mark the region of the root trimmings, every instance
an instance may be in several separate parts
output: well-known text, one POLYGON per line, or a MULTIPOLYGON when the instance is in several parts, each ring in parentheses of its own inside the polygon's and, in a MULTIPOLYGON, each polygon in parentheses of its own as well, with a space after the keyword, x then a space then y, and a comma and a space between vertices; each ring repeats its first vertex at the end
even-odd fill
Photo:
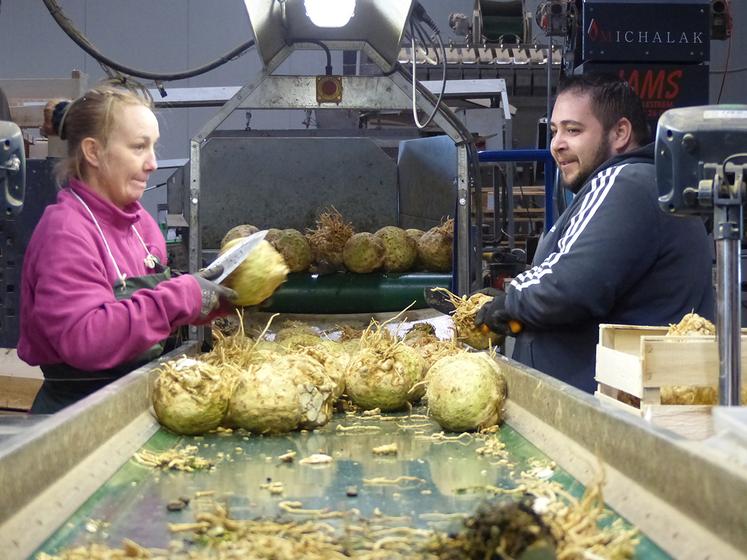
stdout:
MULTIPOLYGON (((677 404, 684 405, 713 405, 718 404, 718 391, 716 386, 662 386, 661 391, 661 403, 669 405, 677 404)), ((711 321, 695 313, 691 312, 684 315, 680 322, 676 324, 670 324, 666 336, 688 337, 693 336, 714 336, 716 332, 716 327, 711 321)), ((742 386, 740 394, 740 400, 743 405, 747 403, 747 387, 742 386)))
POLYGON ((354 230, 351 223, 345 222, 339 211, 332 207, 321 213, 316 222, 316 228, 308 230, 307 235, 315 261, 319 263, 326 263, 333 267, 343 268, 343 251, 345 244, 353 234, 354 230))
POLYGON ((683 336, 706 335, 716 335, 716 330, 715 326, 711 321, 693 312, 685 315, 679 323, 670 325, 668 330, 666 336, 683 336))
POLYGON ((475 324, 475 317, 479 309, 485 304, 491 301, 492 297, 478 292, 473 294, 468 299, 466 296, 460 297, 443 288, 433 288, 434 291, 444 292, 455 309, 452 316, 458 340, 476 349, 480 350, 501 344, 505 337, 491 331, 484 333, 475 324))

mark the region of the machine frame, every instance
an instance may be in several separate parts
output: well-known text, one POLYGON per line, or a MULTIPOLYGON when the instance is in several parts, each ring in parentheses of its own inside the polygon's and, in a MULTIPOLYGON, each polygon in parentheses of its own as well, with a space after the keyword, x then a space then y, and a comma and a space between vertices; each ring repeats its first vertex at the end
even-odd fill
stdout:
MULTIPOLYGON (((189 198, 186 211, 189 228, 189 265, 191 272, 201 267, 202 248, 199 218, 200 199, 203 189, 201 173, 201 151, 207 139, 233 111, 243 109, 316 109, 321 107, 316 98, 316 76, 273 76, 267 68, 260 71, 253 80, 241 87, 203 126, 190 142, 190 173, 189 198)), ((455 242, 456 246, 455 277, 454 291, 460 294, 468 293, 472 288, 470 278, 479 278, 478 262, 470 257, 474 250, 470 241, 471 209, 471 196, 476 190, 476 178, 470 173, 469 146, 473 141, 469 132, 449 108, 442 104, 437 108, 433 121, 455 142, 457 149, 457 193, 455 242)), ((379 76, 341 76, 343 99, 333 107, 341 109, 380 110, 408 110, 412 108, 410 76, 404 68, 399 67, 392 74, 379 76)), ((417 109, 431 113, 436 107, 436 98, 418 82, 416 100, 417 109)), ((198 329, 194 326, 190 332, 196 337, 198 329)), ((362 44, 351 44, 349 48, 360 48, 362 44)), ((369 54, 374 60, 382 58, 369 54)), ((301 44, 295 47, 313 46, 301 44)))
MULTIPOLYGON (((605 501, 674 557, 689 559, 718 558, 744 558, 743 550, 747 550, 747 519, 738 496, 747 494, 747 469, 734 463, 732 452, 701 442, 686 440, 626 413, 600 404, 595 398, 542 373, 505 358, 497 358, 512 390, 505 405, 505 421, 583 484, 590 484, 603 467, 605 501)), ((192 341, 101 390, 6 441, 0 453, 0 480, 4 506, 0 512, 0 549, 13 558, 26 558, 138 450, 160 427, 150 411, 149 386, 161 362, 198 353, 199 345, 192 341)), ((427 309, 412 318, 418 320, 433 312, 427 309)))

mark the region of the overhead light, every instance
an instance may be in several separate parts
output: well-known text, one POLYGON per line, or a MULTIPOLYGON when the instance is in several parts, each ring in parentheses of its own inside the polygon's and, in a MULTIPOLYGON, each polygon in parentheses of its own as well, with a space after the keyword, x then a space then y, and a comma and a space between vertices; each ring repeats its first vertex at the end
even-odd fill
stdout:
POLYGON ((304 0, 306 14, 315 26, 329 28, 337 28, 345 26, 354 15, 356 0, 304 0))

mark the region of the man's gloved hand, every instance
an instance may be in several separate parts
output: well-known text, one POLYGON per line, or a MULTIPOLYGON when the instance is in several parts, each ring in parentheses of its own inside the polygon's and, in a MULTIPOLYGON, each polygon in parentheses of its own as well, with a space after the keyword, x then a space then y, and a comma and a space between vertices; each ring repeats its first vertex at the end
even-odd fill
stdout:
POLYGON ((496 288, 490 287, 486 287, 476 291, 475 293, 479 293, 490 296, 491 297, 495 297, 502 294, 505 295, 505 292, 496 288))
POLYGON ((223 271, 223 267, 219 266, 211 269, 204 269, 191 275, 198 281, 200 286, 202 299, 199 320, 206 320, 210 314, 220 309, 223 304, 230 303, 236 299, 237 295, 235 291, 212 281, 220 276, 223 271))
MULTIPOLYGON (((506 294, 502 291, 497 291, 496 295, 494 295, 492 300, 484 304, 478 311, 475 317, 475 324, 479 327, 486 325, 492 331, 499 334, 508 335, 514 334, 511 329, 508 323, 511 319, 505 309, 505 304, 506 294)), ((486 290, 494 290, 491 287, 486 290)), ((480 293, 486 293, 481 290, 480 293)))

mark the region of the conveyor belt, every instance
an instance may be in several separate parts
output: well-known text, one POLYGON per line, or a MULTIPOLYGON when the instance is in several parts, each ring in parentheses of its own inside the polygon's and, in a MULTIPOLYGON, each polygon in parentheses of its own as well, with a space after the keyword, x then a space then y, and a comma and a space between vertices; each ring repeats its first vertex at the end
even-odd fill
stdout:
MULTIPOLYGON (((247 502, 251 496, 266 506, 277 506, 277 500, 257 490, 257 480, 266 475, 259 467, 283 473, 273 463, 253 461, 264 454, 273 457, 295 446, 301 453, 349 448, 348 455, 336 456, 335 466, 318 470, 337 482, 302 500, 306 508, 318 503, 328 508, 348 503, 339 494, 341 486, 364 476, 363 468, 372 465, 395 472, 408 468, 431 474, 425 478, 431 490, 472 471, 460 463, 467 456, 476 461, 473 450, 453 444, 431 445, 424 451, 422 440, 413 440, 397 461, 368 456, 375 434, 339 435, 334 424, 320 431, 277 439, 250 437, 239 444, 244 450, 238 460, 219 464, 213 474, 158 474, 131 463, 132 454, 143 447, 154 449, 171 447, 177 440, 160 431, 148 411, 148 382, 158 364, 153 362, 4 442, 0 452, 0 548, 4 559, 27 558, 53 535, 56 529, 63 528, 45 547, 74 542, 87 518, 104 517, 107 511, 131 512, 131 520, 113 519, 113 531, 141 539, 139 532, 129 533, 127 524, 153 526, 162 539, 166 500, 206 487, 226 491, 229 486, 247 502), (438 465, 456 466, 444 476, 438 476, 438 465), (435 461, 444 448, 448 450, 445 459, 435 461), (131 480, 133 471, 143 478, 131 480)), ((739 496, 747 495, 747 472, 727 450, 687 441, 625 413, 604 407, 595 398, 515 362, 498 358, 510 388, 505 410, 508 428, 503 428, 501 438, 522 436, 581 483, 592 481, 602 463, 606 477, 604 500, 673 557, 686 559, 747 558, 747 516, 739 496)), ((385 511, 414 510, 412 494, 418 498, 414 518, 429 508, 465 512, 483 496, 454 493, 456 484, 433 497, 409 491, 360 486, 355 506, 369 513, 375 496, 385 511)), ((286 496, 304 496, 304 486, 317 471, 300 471, 299 480, 289 480, 286 496)), ((232 452, 235 441, 209 436, 206 452, 232 452)), ((196 342, 182 345, 163 360, 197 352, 196 342)), ((520 461, 524 447, 507 440, 509 451, 520 461)), ((500 482, 502 473, 489 465, 486 478, 500 482)), ((324 317, 331 324, 349 322, 340 317, 324 317)), ((581 488, 566 479, 577 494, 581 488)), ((233 513, 244 516, 246 512, 235 508, 233 513)), ((535 448, 530 455, 543 457, 535 448)))
MULTIPOLYGON (((376 509, 384 516, 404 517, 401 525, 442 530, 458 529, 461 520, 448 514, 472 514, 479 502, 495 494, 485 489, 489 484, 508 489, 515 488, 517 473, 551 465, 555 479, 579 497, 584 487, 508 425, 504 425, 497 436, 507 447, 506 462, 474 452, 485 443, 468 436, 446 441, 431 438, 441 430, 419 411, 414 416, 390 415, 382 419, 337 415, 331 423, 320 430, 270 437, 261 437, 238 433, 197 437, 180 437, 160 429, 143 448, 157 453, 177 446, 198 445, 199 456, 217 461, 211 472, 161 472, 130 460, 79 509, 38 551, 54 553, 63 548, 97 542, 117 548, 126 537, 144 546, 165 548, 174 537, 167 529, 167 523, 193 523, 195 514, 206 501, 195 498, 196 493, 214 491, 214 501, 226 504, 233 518, 275 517, 283 512, 277 505, 284 500, 301 501, 304 509, 346 511, 356 508, 363 518, 374 519, 376 509), (333 464, 322 466, 301 465, 298 460, 315 453, 326 453, 334 458, 333 464), (379 477, 394 479, 401 476, 417 478, 396 485, 368 484, 363 480, 379 477), (168 512, 165 504, 180 497, 191 497, 190 506, 180 511, 168 512), (371 450, 379 445, 397 443, 397 456, 375 456, 371 450), (282 482, 284 490, 279 496, 259 487, 269 481, 282 482), (277 457, 289 451, 297 452, 295 463, 283 463, 277 457), (345 490, 356 486, 358 496, 348 497, 345 490), (433 521, 443 515, 447 521, 433 521)), ((637 556, 649 559, 670 558, 645 536, 637 547, 637 556)), ((289 519, 299 519, 298 515, 285 515, 289 519)))
POLYGON ((286 282, 273 294, 268 311, 286 313, 327 314, 340 314, 400 311, 410 306, 415 309, 427 308, 423 294, 424 288, 437 287, 451 288, 452 274, 422 273, 375 273, 367 274, 337 273, 325 275, 311 275, 307 273, 289 274, 286 282))

